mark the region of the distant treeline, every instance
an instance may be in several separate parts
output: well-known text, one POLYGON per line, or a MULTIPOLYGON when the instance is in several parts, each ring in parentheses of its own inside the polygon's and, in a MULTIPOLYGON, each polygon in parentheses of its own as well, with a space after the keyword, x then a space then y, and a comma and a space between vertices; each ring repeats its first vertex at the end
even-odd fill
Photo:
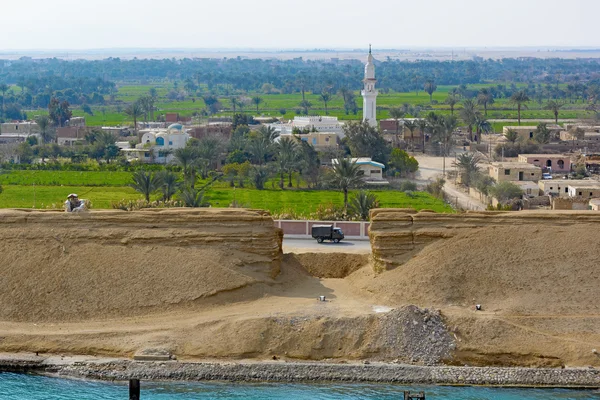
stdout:
MULTIPOLYGON (((88 94, 95 92, 102 94, 115 87, 112 82, 132 81, 131 82, 166 80, 190 81, 197 85, 205 85, 210 90, 220 86, 233 90, 259 92, 266 82, 284 94, 304 90, 319 93, 326 87, 335 92, 342 88, 357 90, 361 88, 364 63, 359 60, 347 60, 331 61, 297 59, 293 60, 231 59, 204 59, 122 60, 118 58, 110 58, 103 60, 84 60, 68 61, 57 59, 33 60, 26 57, 16 61, 0 61, 0 82, 15 84, 36 91, 48 86, 55 90, 73 89, 88 94)), ((452 85, 486 83, 541 83, 546 84, 584 82, 600 79, 600 61, 596 59, 527 59, 453 61, 406 61, 388 60, 376 62, 379 89, 404 92, 422 89, 425 82, 432 79, 437 85, 452 85)))

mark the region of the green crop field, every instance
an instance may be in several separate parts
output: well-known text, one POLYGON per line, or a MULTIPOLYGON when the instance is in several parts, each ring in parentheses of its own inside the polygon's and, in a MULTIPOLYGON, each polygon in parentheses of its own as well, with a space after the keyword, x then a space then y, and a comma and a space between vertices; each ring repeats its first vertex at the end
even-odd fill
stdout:
POLYGON ((69 193, 76 193, 82 198, 91 200, 93 208, 111 208, 111 201, 117 201, 122 199, 129 200, 138 199, 142 197, 131 188, 127 187, 100 187, 78 186, 58 186, 18 185, 5 185, 3 191, 0 195, 0 208, 61 208, 69 193))
MULTIPOLYGON (((201 112, 206 107, 202 97, 191 96, 182 101, 173 101, 166 98, 168 91, 173 89, 173 84, 166 82, 156 82, 158 83, 141 85, 121 84, 114 98, 123 103, 118 105, 92 106, 93 115, 85 114, 79 107, 72 108, 73 115, 85 117, 88 126, 113 126, 132 123, 131 119, 123 112, 126 105, 147 94, 151 88, 156 88, 158 98, 155 105, 157 109, 156 114, 163 114, 169 112, 177 112, 184 116, 189 116, 201 112)), ((440 85, 433 94, 432 99, 439 104, 431 104, 429 96, 425 91, 397 93, 399 92, 380 93, 377 100, 378 106, 377 119, 389 118, 389 109, 406 104, 422 106, 422 113, 432 111, 443 114, 450 114, 450 109, 444 103, 449 91, 458 86, 440 85)), ((257 95, 263 99, 258 110, 258 115, 281 117, 280 109, 286 111, 283 117, 290 119, 297 115, 302 97, 300 93, 288 94, 256 94, 250 93, 240 97, 246 97, 249 103, 250 98, 257 95)), ((362 118, 362 99, 359 91, 355 92, 358 110, 357 114, 345 114, 342 97, 334 94, 328 105, 328 114, 344 120, 356 120, 362 118)), ((517 119, 517 111, 508 99, 499 99, 492 105, 488 106, 488 119, 517 119)), ((544 109, 545 100, 542 104, 531 101, 521 113, 522 119, 554 119, 552 112, 544 109)), ((560 119, 586 118, 590 116, 583 103, 568 104, 563 107, 559 115, 560 119)), ((307 92, 305 97, 312 105, 308 113, 325 115, 325 107, 318 94, 307 92)), ((219 98, 223 109, 216 115, 232 115, 231 101, 226 95, 219 98)), ((257 115, 256 106, 247 103, 242 112, 257 115)), ((48 114, 46 109, 26 110, 29 116, 48 114)), ((493 86, 497 84, 477 84, 468 86, 470 90, 493 86)), ((455 112, 462 106, 457 104, 455 112)), ((207 89, 203 88, 203 93, 208 93, 207 89)), ((523 87, 523 84, 517 84, 518 87, 523 87)))
MULTIPOLYGON (((289 190, 259 190, 246 188, 240 189, 222 188, 207 189, 206 198, 213 207, 229 207, 234 200, 240 205, 255 208, 265 209, 275 213, 290 210, 298 214, 307 214, 315 211, 320 204, 324 205, 333 204, 340 206, 343 204, 343 194, 337 191, 289 190)), ((77 193, 80 197, 91 201, 93 208, 99 209, 111 208, 111 203, 116 201, 142 199, 141 195, 128 187, 57 186, 23 185, 5 185, 4 190, 0 197, 0 208, 61 208, 69 193, 77 193)), ((453 212, 452 208, 440 200, 433 197, 427 193, 415 192, 411 197, 404 192, 388 190, 372 190, 379 200, 381 207, 411 207, 417 209, 431 209, 438 212, 453 212)), ((158 194, 152 198, 159 198, 158 194)))
POLYGON ((65 171, 37 170, 15 170, 0 175, 0 184, 5 185, 22 185, 63 186, 125 186, 131 182, 131 172, 97 171, 65 171))

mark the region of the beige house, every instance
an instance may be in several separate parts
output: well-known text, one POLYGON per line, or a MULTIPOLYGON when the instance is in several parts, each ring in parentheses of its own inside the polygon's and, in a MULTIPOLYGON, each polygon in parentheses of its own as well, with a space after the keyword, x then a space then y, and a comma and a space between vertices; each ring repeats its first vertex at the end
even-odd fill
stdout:
MULTIPOLYGON (((514 130, 518 135, 520 141, 533 140, 537 126, 503 126, 503 135, 507 134, 509 129, 514 130)), ((562 128, 557 125, 547 125, 548 130, 556 135, 562 128)))
POLYGON ((571 185, 573 186, 584 185, 588 184, 589 180, 549 179, 551 180, 540 180, 538 183, 539 188, 543 194, 547 195, 549 194, 557 196, 563 196, 565 197, 569 195, 568 187, 571 185))
MULTIPOLYGON (((313 133, 293 135, 301 140, 310 144, 317 150, 323 150, 329 148, 337 148, 338 144, 337 140, 338 136, 335 132, 311 132, 313 133)), ((287 135, 282 135, 283 138, 287 135)))
POLYGON ((584 183, 573 183, 569 184, 568 189, 568 196, 574 198, 586 198, 588 199, 600 197, 600 182, 591 180, 584 183))
POLYGON ((489 175, 498 182, 507 181, 517 182, 520 181, 539 181, 542 176, 542 169, 536 166, 527 163, 517 162, 497 162, 491 164, 489 168, 489 175))
POLYGON ((562 154, 519 154, 518 157, 518 162, 527 163, 543 168, 548 168, 554 172, 570 172, 571 168, 571 163, 570 156, 562 154))
MULTIPOLYGON (((584 133, 583 140, 588 141, 600 141, 600 133, 595 131, 585 131, 584 133)), ((560 134, 560 139, 564 141, 578 140, 578 139, 574 137, 570 131, 561 131, 560 134)))
POLYGON ((518 182, 515 182, 516 185, 520 187, 524 194, 525 195, 529 198, 539 197, 541 193, 541 191, 537 183, 532 181, 522 181, 518 182))
POLYGON ((0 124, 0 134, 25 134, 27 135, 36 133, 40 133, 40 130, 36 122, 30 121, 22 121, 20 122, 8 122, 0 124))

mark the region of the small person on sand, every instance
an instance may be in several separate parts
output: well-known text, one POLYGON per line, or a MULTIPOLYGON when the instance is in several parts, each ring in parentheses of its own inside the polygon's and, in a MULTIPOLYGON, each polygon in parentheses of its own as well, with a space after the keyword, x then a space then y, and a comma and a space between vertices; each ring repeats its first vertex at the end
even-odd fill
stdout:
POLYGON ((65 202, 65 211, 68 212, 75 212, 84 211, 85 209, 85 200, 81 199, 82 200, 78 199, 78 195, 73 193, 69 194, 66 201, 65 202))

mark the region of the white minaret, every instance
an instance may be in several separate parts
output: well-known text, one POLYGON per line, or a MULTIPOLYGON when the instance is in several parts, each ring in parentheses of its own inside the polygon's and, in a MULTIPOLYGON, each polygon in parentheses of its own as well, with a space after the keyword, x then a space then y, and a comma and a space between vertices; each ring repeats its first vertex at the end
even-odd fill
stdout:
POLYGON ((373 57, 371 51, 371 46, 369 46, 369 52, 367 62, 365 66, 364 88, 361 92, 363 99, 363 121, 367 121, 372 126, 377 126, 376 113, 376 100, 378 92, 375 88, 376 79, 375 78, 375 68, 373 62, 373 57))

